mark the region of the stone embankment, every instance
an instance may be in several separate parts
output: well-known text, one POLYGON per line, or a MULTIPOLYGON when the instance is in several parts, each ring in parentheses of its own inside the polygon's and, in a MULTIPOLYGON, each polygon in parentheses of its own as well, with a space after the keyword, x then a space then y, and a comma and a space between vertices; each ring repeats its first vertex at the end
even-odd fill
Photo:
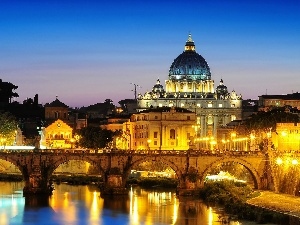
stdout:
POLYGON ((260 192, 261 194, 257 197, 255 197, 247 201, 248 204, 257 206, 263 208, 293 216, 294 217, 299 218, 299 222, 300 220, 300 197, 285 194, 281 194, 268 191, 262 191, 260 192))

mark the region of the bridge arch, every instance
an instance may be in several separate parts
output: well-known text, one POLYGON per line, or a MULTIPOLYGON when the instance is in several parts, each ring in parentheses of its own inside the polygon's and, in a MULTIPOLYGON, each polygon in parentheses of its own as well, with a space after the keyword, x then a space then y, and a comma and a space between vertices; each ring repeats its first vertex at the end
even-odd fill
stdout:
POLYGON ((235 158, 227 157, 218 160, 212 163, 204 170, 202 174, 200 174, 200 182, 203 186, 206 177, 211 169, 219 165, 220 164, 228 162, 234 162, 239 164, 245 167, 250 173, 253 179, 254 183, 254 188, 257 189, 261 188, 261 185, 260 176, 256 168, 253 167, 250 163, 245 160, 240 158, 235 158))
POLYGON ((11 173, 18 173, 22 174, 21 170, 20 169, 13 160, 11 160, 0 158, 0 172, 11 173))
POLYGON ((175 173, 177 177, 178 181, 180 181, 180 179, 182 176, 182 171, 175 162, 172 161, 171 158, 166 157, 162 157, 144 156, 145 155, 138 157, 134 157, 129 166, 127 170, 128 171, 124 171, 124 179, 127 179, 129 176, 131 169, 140 164, 144 162, 158 161, 162 162, 170 167, 175 173))
POLYGON ((21 173, 24 178, 28 177, 28 174, 26 168, 25 169, 23 165, 22 167, 22 164, 19 159, 19 157, 4 157, 1 155, 0 159, 4 161, 8 162, 15 166, 21 173))
POLYGON ((93 166, 97 168, 97 172, 98 170, 103 178, 104 178, 105 170, 106 169, 102 168, 98 161, 96 161, 88 157, 83 157, 75 155, 68 155, 68 156, 60 158, 60 159, 55 161, 52 166, 50 170, 49 171, 49 175, 53 174, 53 173, 59 166, 64 164, 65 163, 73 160, 78 161, 86 162, 93 166))

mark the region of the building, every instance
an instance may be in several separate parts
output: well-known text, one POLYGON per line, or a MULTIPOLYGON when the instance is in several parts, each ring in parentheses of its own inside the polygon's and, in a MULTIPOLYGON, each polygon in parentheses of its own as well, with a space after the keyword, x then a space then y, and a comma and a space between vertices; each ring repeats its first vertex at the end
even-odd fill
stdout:
POLYGON ((165 82, 165 90, 159 79, 158 79, 151 91, 144 94, 139 94, 137 100, 137 111, 140 112, 151 108, 164 107, 181 107, 192 111, 196 113, 194 125, 198 127, 197 132, 197 136, 203 137, 217 137, 217 128, 225 125, 234 120, 240 120, 242 116, 242 97, 233 90, 230 94, 223 82, 223 79, 220 80, 220 84, 215 89, 209 66, 205 59, 199 54, 196 51, 195 45, 190 34, 186 42, 184 51, 178 56, 170 66, 168 78, 165 82))
POLYGON ((277 149, 280 151, 285 152, 285 151, 289 152, 300 151, 300 123, 277 123, 276 126, 276 132, 272 132, 272 142, 274 145, 275 149, 277 149))
POLYGON ((72 134, 73 130, 70 126, 58 118, 57 120, 48 126, 42 131, 41 140, 41 145, 45 145, 48 148, 71 148, 75 140, 72 138, 72 134))
POLYGON ((293 108, 298 108, 296 109, 300 110, 300 93, 297 92, 295 93, 283 95, 263 95, 259 96, 258 105, 259 112, 260 111, 268 111, 272 109, 273 108, 280 107, 289 106, 293 108))
POLYGON ((122 149, 143 150, 188 150, 193 143, 193 138, 195 134, 195 130, 194 126, 196 117, 195 113, 184 108, 168 107, 160 107, 156 108, 153 108, 136 113, 131 115, 130 122, 125 122, 123 125, 123 145, 122 149))
POLYGON ((44 109, 45 107, 45 119, 46 121, 50 121, 52 122, 58 119, 65 121, 69 120, 68 119, 68 111, 69 107, 65 104, 62 102, 56 97, 56 98, 53 102, 45 104, 44 109))

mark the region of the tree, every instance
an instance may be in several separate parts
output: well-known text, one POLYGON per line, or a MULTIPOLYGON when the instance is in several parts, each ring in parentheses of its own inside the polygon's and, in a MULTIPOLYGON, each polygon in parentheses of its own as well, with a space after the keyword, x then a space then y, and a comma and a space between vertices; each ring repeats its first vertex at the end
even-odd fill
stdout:
POLYGON ((15 117, 14 116, 7 112, 0 112, 0 145, 13 145, 15 138, 17 127, 18 125, 15 117))
POLYGON ((9 82, 2 82, 2 79, 0 79, 0 102, 9 103, 11 103, 11 99, 14 97, 19 97, 19 95, 12 90, 14 90, 18 88, 19 87, 9 82))
POLYGON ((92 148, 96 149, 99 148, 103 148, 107 146, 113 139, 114 132, 113 132, 109 130, 103 129, 99 127, 86 127, 79 130, 78 134, 80 137, 79 142, 79 146, 87 148, 92 148))
POLYGON ((249 133, 253 130, 269 131, 271 127, 273 131, 276 130, 276 123, 296 123, 300 120, 297 114, 290 113, 285 111, 285 108, 277 108, 267 112, 259 112, 251 117, 251 118, 246 120, 244 124, 249 132, 249 133))

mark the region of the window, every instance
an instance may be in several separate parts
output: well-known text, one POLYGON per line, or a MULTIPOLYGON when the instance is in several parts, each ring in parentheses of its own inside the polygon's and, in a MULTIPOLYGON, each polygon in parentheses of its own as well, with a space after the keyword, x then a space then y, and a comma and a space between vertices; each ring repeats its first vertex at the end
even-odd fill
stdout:
POLYGON ((219 103, 218 107, 220 108, 224 107, 222 105, 222 103, 219 103))
POLYGON ((154 138, 157 138, 158 134, 158 132, 154 132, 154 138))
POLYGON ((163 104, 159 103, 159 107, 162 107, 162 105, 163 104))
POLYGON ((170 139, 175 139, 176 135, 175 134, 175 129, 171 129, 170 132, 170 139))
POLYGON ((154 145, 157 145, 157 141, 154 141, 154 145))
POLYGON ((207 107, 210 108, 212 108, 213 104, 212 106, 212 103, 208 103, 207 107))
POLYGON ((197 107, 200 107, 201 106, 200 103, 197 103, 197 107))
POLYGON ((187 116, 187 120, 190 120, 190 116, 187 116))
POLYGON ((156 119, 158 119, 158 116, 153 117, 156 119))
POLYGON ((184 103, 181 103, 181 107, 184 107, 184 103))

